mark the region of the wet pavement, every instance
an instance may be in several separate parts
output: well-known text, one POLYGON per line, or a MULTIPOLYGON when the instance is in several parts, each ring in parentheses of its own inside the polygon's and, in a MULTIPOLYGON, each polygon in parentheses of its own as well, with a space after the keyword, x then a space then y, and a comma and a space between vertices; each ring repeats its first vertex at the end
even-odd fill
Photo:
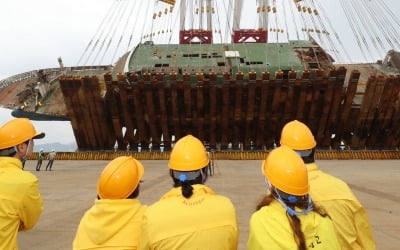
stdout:
MULTIPOLYGON (((21 250, 62 250, 72 249, 72 242, 79 222, 84 212, 91 207, 96 196, 96 182, 100 173, 108 161, 54 161, 53 171, 43 171, 47 161, 43 162, 42 171, 34 172, 36 161, 27 161, 25 169, 37 175, 39 179, 40 190, 44 200, 44 211, 36 227, 28 232, 19 233, 19 245, 21 250)), ((369 215, 378 249, 392 250, 400 248, 400 214, 395 212, 400 208, 400 160, 359 160, 329 161, 321 160, 317 162, 321 169, 347 182, 366 209, 369 215)), ((218 193, 229 197, 236 207, 239 223, 240 236, 238 249, 245 250, 248 233, 248 222, 256 204, 266 190, 260 168, 261 161, 255 160, 246 161, 238 160, 222 160, 216 162, 215 174, 206 183, 218 193)), ((150 204, 158 200, 160 196, 172 187, 172 181, 168 174, 167 161, 141 161, 145 167, 144 181, 141 185, 141 192, 139 198, 143 204, 150 204)))

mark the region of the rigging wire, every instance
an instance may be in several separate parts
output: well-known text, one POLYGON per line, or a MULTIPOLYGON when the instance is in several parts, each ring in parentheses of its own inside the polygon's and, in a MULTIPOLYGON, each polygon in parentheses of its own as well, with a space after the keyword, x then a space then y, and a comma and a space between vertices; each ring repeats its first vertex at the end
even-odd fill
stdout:
POLYGON ((366 35, 368 35, 369 39, 372 43, 376 50, 379 50, 375 41, 372 34, 369 33, 373 33, 372 28, 373 30, 373 26, 368 26, 371 25, 367 23, 368 17, 369 16, 362 12, 362 8, 363 4, 355 4, 356 1, 350 1, 349 3, 351 4, 355 12, 358 19, 358 23, 361 23, 361 28, 359 25, 359 31, 363 36, 364 45, 369 53, 370 56, 373 61, 372 49, 371 51, 371 49, 367 39, 365 38, 364 33, 362 31, 364 28, 366 35))
MULTIPOLYGON (((218 27, 218 29, 216 28, 214 29, 218 31, 217 33, 219 37, 220 43, 223 43, 224 39, 222 36, 221 29, 222 31, 222 24, 220 19, 220 15, 221 15, 219 11, 218 3, 215 3, 215 8, 216 12, 215 17, 216 15, 216 27, 218 27)), ((225 2, 221 3, 224 4, 224 3, 225 2)), ((228 19, 229 18, 225 19, 228 20, 228 19)))
POLYGON ((363 56, 365 61, 368 61, 365 55, 366 54, 362 45, 360 37, 356 29, 355 25, 356 21, 353 20, 352 16, 353 16, 349 11, 349 7, 347 6, 346 5, 347 0, 339 0, 340 3, 350 26, 351 30, 352 30, 362 55, 363 56))
MULTIPOLYGON (((288 7, 289 9, 291 4, 289 1, 289 6, 286 7, 285 2, 286 1, 282 1, 283 9, 283 13, 285 26, 286 34, 287 37, 286 38, 289 44, 289 42, 290 42, 288 30, 289 30, 288 22, 287 18, 288 19, 286 15, 286 10, 288 7)), ((291 67, 291 70, 293 70, 294 66, 293 64, 290 64, 290 58, 291 57, 287 56, 287 65, 291 67)))
POLYGON ((97 59, 97 58, 102 51, 108 37, 117 19, 120 14, 122 7, 121 9, 122 3, 121 5, 120 1, 117 1, 119 6, 115 13, 112 14, 115 14, 112 19, 113 19, 110 24, 107 30, 108 30, 100 46, 100 47, 97 52, 92 62, 92 65, 94 65, 97 59))
MULTIPOLYGON (((390 40, 387 33, 387 28, 384 26, 390 26, 390 24, 384 24, 384 22, 383 18, 378 19, 379 15, 383 14, 384 16, 384 13, 380 13, 375 10, 374 6, 371 5, 371 2, 369 7, 365 6, 364 7, 366 12, 368 13, 372 20, 373 21, 369 23, 369 26, 373 29, 374 35, 371 39, 375 38, 375 43, 380 46, 382 54, 386 53, 386 47, 383 40, 380 37, 382 36, 391 47, 394 47, 393 43, 390 40), (381 31, 380 33, 377 31, 381 31)), ((379 51, 378 48, 377 51, 379 51)))
MULTIPOLYGON (((392 10, 388 7, 384 0, 380 1, 376 1, 376 2, 379 6, 379 3, 384 10, 385 10, 384 13, 391 17, 394 23, 399 27, 400 27, 400 22, 397 15, 394 14, 392 10)), ((386 16, 387 15, 382 16, 385 18, 386 16)))
MULTIPOLYGON (((280 53, 279 44, 278 35, 277 33, 275 45, 276 45, 276 50, 278 66, 279 72, 281 69, 281 62, 280 53)), ((275 11, 275 14, 273 10, 275 25, 275 27, 278 27, 278 17, 275 11)), ((276 0, 273 0, 273 1, 272 5, 275 10, 277 9, 276 0)))
MULTIPOLYGON (((347 50, 339 36, 331 22, 329 18, 326 17, 328 17, 322 4, 320 6, 320 1, 313 1, 316 5, 316 9, 317 9, 321 12, 323 17, 325 17, 324 20, 328 23, 329 27, 329 28, 333 33, 335 38, 338 42, 342 50, 346 57, 349 62, 351 61, 349 54, 347 50)), ((339 56, 338 59, 340 58, 339 56)))
MULTIPOLYGON (((146 27, 145 26, 147 25, 142 25, 142 30, 140 36, 140 43, 142 43, 144 36, 144 32, 146 27)), ((145 12, 147 16, 149 13, 150 6, 151 2, 150 1, 146 1, 147 3, 146 7, 146 11, 145 12)))
MULTIPOLYGON (((136 25, 138 22, 140 15, 138 15, 142 13, 139 11, 143 8, 142 7, 138 7, 137 14, 136 12, 135 20, 133 22, 133 26, 130 33, 127 46, 127 50, 131 49, 130 48, 133 37, 136 33, 135 32, 137 25, 136 25)), ((137 1, 135 2, 140 2, 142 4, 144 3, 141 1, 137 1)), ((141 26, 144 27, 144 24, 141 26)), ((142 37, 142 34, 141 35, 142 37)))
POLYGON ((114 26, 113 30, 108 42, 107 46, 99 63, 100 65, 103 61, 105 56, 109 49, 111 44, 112 44, 113 39, 115 36, 116 31, 117 33, 118 28, 120 25, 121 21, 122 21, 124 16, 126 12, 126 8, 125 8, 128 3, 128 1, 124 1, 122 2, 126 4, 122 4, 120 5, 124 7, 120 9, 122 10, 121 11, 119 15, 118 14, 119 18, 117 18, 115 23, 114 26))
MULTIPOLYGON (((293 18, 292 19, 295 29, 297 40, 301 40, 300 39, 299 29, 297 27, 297 23, 295 19, 293 18)), ((294 17, 295 16, 293 10, 295 6, 297 11, 297 4, 291 4, 288 6, 292 6, 290 7, 290 11, 292 15, 292 17, 294 17)), ((300 49, 301 62, 303 63, 305 62, 304 53, 303 49, 300 49)))
MULTIPOLYGON (((268 39, 269 35, 268 37, 269 23, 269 13, 267 16, 267 23, 268 25, 266 26, 267 34, 267 42, 265 44, 265 52, 266 50, 265 57, 265 63, 266 61, 265 68, 268 73, 269 71, 269 63, 268 59, 269 55, 268 57, 269 52, 268 39)), ((267 0, 266 3, 267 6, 271 5, 270 4, 270 0, 267 0)))
POLYGON ((111 60, 111 64, 113 63, 116 55, 123 39, 125 32, 126 31, 130 20, 135 6, 136 6, 137 1, 132 1, 135 3, 133 3, 127 16, 125 24, 121 32, 121 34, 116 47, 114 51, 114 53, 111 60))
POLYGON ((391 48, 396 48, 396 44, 397 45, 397 49, 398 47, 399 49, 400 45, 398 38, 400 35, 397 30, 395 26, 397 24, 398 26, 398 21, 396 17, 395 16, 394 18, 389 8, 390 12, 386 12, 379 4, 384 4, 384 2, 375 2, 375 1, 371 4, 375 4, 375 8, 378 10, 375 12, 379 14, 375 14, 381 18, 382 23, 379 22, 379 25, 384 28, 383 30, 386 42, 388 43, 391 48), (393 21, 392 21, 388 18, 391 17, 393 21))
MULTIPOLYGON (((327 28, 326 28, 321 16, 313 11, 310 13, 312 21, 315 23, 316 30, 315 30, 321 43, 321 48, 324 47, 323 44, 326 44, 325 41, 327 41, 327 46, 327 51, 334 53, 335 57, 339 59, 341 59, 341 55, 338 53, 338 49, 328 33, 327 32, 327 28)), ((315 10, 317 10, 317 6, 315 4, 314 0, 310 0, 310 6, 315 10)), ((328 53, 327 58, 330 64, 331 62, 332 64, 332 58, 330 54, 331 53, 328 53)))
MULTIPOLYGON (((114 1, 113 2, 110 9, 107 13, 104 19, 105 22, 102 22, 100 26, 97 28, 101 29, 100 34, 99 34, 93 37, 93 41, 95 37, 96 39, 96 41, 94 45, 93 45, 89 54, 86 58, 86 59, 83 63, 83 65, 87 65, 89 60, 92 56, 93 54, 100 42, 100 40, 104 33, 107 27, 107 23, 111 20, 117 8, 117 3, 118 2, 114 1)), ((84 58, 83 56, 82 59, 84 58)))
MULTIPOLYGON (((310 40, 310 38, 312 38, 309 33, 309 31, 311 28, 312 27, 304 14, 302 10, 302 6, 298 3, 297 4, 299 14, 300 21, 302 22, 304 28, 303 33, 303 34, 308 38, 304 40, 310 40)), ((311 49, 317 64, 320 68, 320 66, 313 44, 314 41, 311 41, 311 49)), ((306 56, 303 57, 303 58, 305 65, 304 65, 306 69, 309 69, 310 65, 307 63, 306 56)), ((303 51, 303 48, 302 49, 303 51)))
POLYGON ((96 30, 92 38, 86 47, 84 51, 76 64, 77 65, 79 65, 81 61, 84 57, 85 55, 88 51, 92 44, 94 40, 95 39, 102 28, 108 16, 112 11, 113 7, 115 6, 115 2, 113 1, 109 8, 109 10, 105 13, 107 13, 102 20, 100 24, 96 30))

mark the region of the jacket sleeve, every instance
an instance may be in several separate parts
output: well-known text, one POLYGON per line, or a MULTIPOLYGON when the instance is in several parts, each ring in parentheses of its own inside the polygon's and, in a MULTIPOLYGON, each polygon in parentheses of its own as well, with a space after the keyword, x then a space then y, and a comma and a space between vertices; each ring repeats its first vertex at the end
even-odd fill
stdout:
POLYGON ((42 212, 43 208, 43 203, 42 198, 39 191, 38 184, 38 180, 36 179, 27 186, 25 193, 21 201, 20 208, 20 224, 19 231, 27 231, 35 226, 42 212))
POLYGON ((355 214, 355 226, 357 231, 358 237, 357 236, 360 245, 362 249, 369 250, 374 250, 377 248, 376 247, 373 235, 368 216, 364 208, 360 207, 355 214))

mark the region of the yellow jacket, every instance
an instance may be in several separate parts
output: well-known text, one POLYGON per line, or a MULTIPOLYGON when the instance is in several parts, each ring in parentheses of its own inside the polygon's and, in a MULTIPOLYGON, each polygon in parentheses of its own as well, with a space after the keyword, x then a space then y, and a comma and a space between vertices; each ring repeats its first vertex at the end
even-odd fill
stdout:
POLYGON ((310 187, 310 193, 313 201, 318 205, 324 208, 331 218, 334 224, 338 238, 342 247, 342 249, 355 250, 359 249, 368 250, 376 249, 375 243, 367 214, 365 210, 362 206, 346 183, 341 180, 318 169, 318 166, 314 163, 310 164, 306 164, 308 172, 310 187))
POLYGON ((148 207, 144 217, 144 223, 140 245, 140 249, 174 250, 179 249, 186 250, 190 249, 209 250, 237 250, 238 236, 237 219, 234 206, 229 199, 223 196, 217 195, 208 187, 204 185, 193 185, 193 195, 188 199, 182 196, 180 187, 174 188, 161 197, 159 201, 148 207))
POLYGON ((141 226, 144 212, 146 207, 141 204, 139 200, 135 199, 125 199, 117 200, 102 199, 94 201, 95 203, 84 215, 79 225, 73 244, 73 250, 84 249, 137 249, 141 231, 141 226))
MULTIPOLYGON (((249 236, 247 246, 249 250, 260 250, 264 249, 273 250, 293 250, 298 249, 289 220, 287 217, 285 208, 281 204, 274 200, 270 205, 262 207, 262 208, 254 213, 253 214, 250 220, 249 236)), ((301 222, 301 228, 305 237, 307 249, 323 250, 332 250, 341 249, 335 234, 333 225, 329 217, 323 217, 312 211, 306 215, 301 215, 297 216, 301 222)))
POLYGON ((18 249, 17 236, 18 231, 25 231, 30 229, 35 226, 43 210, 43 202, 39 190, 37 177, 30 172, 22 170, 22 163, 19 159, 11 157, 0 157, 0 249, 5 250, 13 250, 18 249))

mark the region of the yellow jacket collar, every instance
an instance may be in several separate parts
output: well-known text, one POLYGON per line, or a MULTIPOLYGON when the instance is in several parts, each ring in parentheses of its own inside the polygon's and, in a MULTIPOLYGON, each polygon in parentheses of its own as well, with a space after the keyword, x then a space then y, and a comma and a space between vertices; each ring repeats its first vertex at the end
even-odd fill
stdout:
POLYGON ((0 157, 0 163, 0 167, 11 167, 9 166, 16 167, 22 169, 22 164, 21 160, 17 159, 19 158, 11 157, 0 157), (1 164, 3 162, 7 162, 7 164, 1 164))
POLYGON ((313 163, 308 163, 310 164, 306 164, 306 167, 309 173, 311 171, 316 171, 320 169, 318 168, 317 164, 313 163))
MULTIPOLYGON (((193 189, 193 196, 201 195, 206 194, 216 194, 212 189, 204 185, 200 184, 194 184, 196 185, 192 185, 193 189)), ((182 194, 181 187, 178 187, 174 188, 169 191, 160 198, 160 200, 172 197, 178 197, 182 196, 182 194)))

